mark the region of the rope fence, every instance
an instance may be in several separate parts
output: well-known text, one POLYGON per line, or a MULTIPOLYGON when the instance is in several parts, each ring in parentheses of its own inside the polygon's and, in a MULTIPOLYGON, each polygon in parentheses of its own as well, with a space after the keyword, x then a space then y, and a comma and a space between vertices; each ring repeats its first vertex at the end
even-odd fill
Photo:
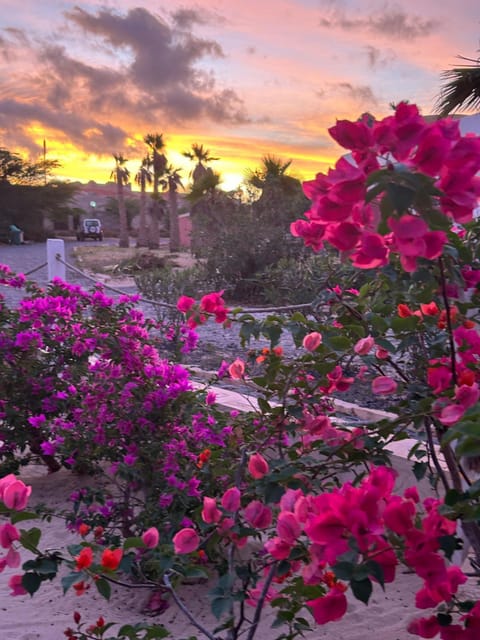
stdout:
MULTIPOLYGON (((48 280, 50 281, 55 277, 59 277, 67 282, 65 267, 84 278, 95 284, 99 284, 99 280, 83 271, 74 265, 65 260, 64 240, 56 239, 49 239, 47 242, 47 261, 25 273, 22 275, 29 276, 43 268, 48 266, 48 280), (63 265, 63 272, 59 269, 59 265, 63 265)), ((254 315, 256 314, 288 312, 314 309, 316 305, 312 302, 303 304, 263 307, 239 307, 242 313, 254 315)), ((163 301, 149 299, 142 296, 142 302, 154 306, 177 310, 177 305, 163 301)), ((102 287, 118 294, 127 296, 132 295, 118 288, 102 282, 102 287)))

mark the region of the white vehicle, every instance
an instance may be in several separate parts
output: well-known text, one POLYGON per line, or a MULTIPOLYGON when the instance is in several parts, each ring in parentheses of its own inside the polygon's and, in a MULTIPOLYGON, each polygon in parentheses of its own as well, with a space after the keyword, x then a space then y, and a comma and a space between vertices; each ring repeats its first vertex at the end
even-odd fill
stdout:
POLYGON ((103 240, 103 232, 102 228, 101 221, 98 219, 89 218, 82 221, 80 229, 77 232, 76 236, 78 241, 83 241, 87 238, 91 238, 99 241, 103 240))

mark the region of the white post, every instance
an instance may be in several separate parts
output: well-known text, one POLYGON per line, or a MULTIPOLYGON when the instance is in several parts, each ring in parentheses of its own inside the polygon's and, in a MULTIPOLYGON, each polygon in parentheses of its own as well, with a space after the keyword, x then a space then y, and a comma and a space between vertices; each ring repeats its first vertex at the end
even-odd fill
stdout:
POLYGON ((64 281, 66 281, 66 266, 57 259, 57 254, 65 262, 65 252, 64 241, 61 239, 47 239, 47 253, 48 275, 48 281, 50 282, 55 278, 59 278, 64 281))

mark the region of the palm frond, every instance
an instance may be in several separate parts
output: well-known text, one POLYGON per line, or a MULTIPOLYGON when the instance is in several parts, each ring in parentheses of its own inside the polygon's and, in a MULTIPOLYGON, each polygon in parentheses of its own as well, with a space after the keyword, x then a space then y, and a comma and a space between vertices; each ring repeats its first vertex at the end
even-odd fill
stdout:
POLYGON ((435 106, 435 111, 442 117, 447 115, 461 108, 471 111, 480 108, 480 65, 472 65, 452 69, 443 73, 442 76, 444 83, 439 97, 435 106))

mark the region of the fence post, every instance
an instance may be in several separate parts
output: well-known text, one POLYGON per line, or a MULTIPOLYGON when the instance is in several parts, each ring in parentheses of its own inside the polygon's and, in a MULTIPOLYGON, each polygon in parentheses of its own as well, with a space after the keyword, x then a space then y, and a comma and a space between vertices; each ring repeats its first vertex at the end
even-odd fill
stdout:
POLYGON ((57 254, 65 262, 65 252, 64 241, 61 239, 47 239, 47 258, 48 280, 50 282, 55 278, 59 278, 64 281, 66 281, 66 269, 65 264, 57 260, 57 254))

